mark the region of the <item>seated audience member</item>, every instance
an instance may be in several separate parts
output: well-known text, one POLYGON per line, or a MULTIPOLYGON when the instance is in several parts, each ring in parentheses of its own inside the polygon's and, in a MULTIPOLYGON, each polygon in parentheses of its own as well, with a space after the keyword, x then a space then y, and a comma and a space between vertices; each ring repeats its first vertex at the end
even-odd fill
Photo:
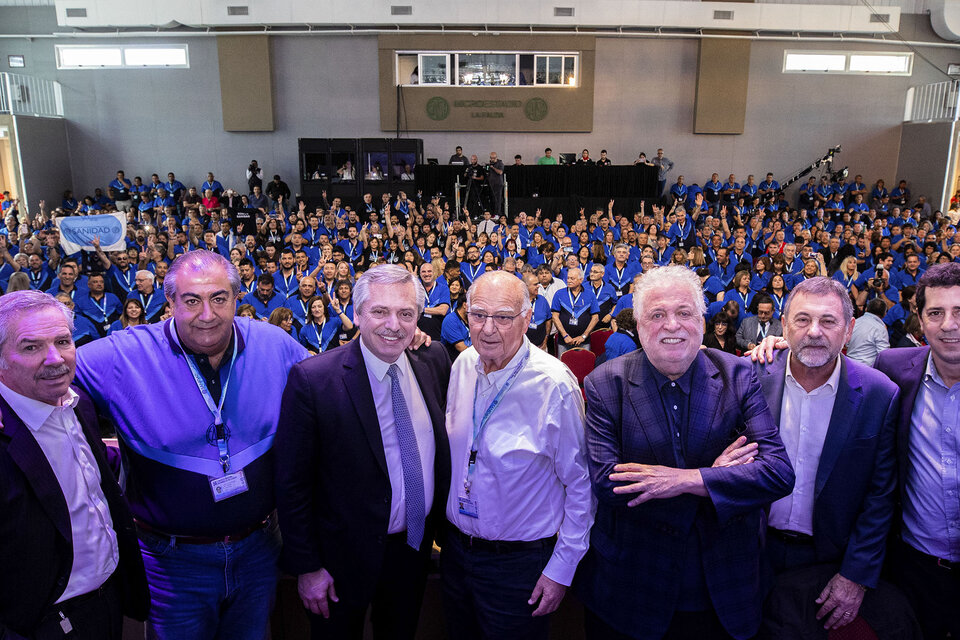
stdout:
POLYGON ((771 298, 765 294, 759 293, 753 301, 755 308, 756 314, 744 318, 736 332, 736 344, 739 349, 744 352, 751 350, 767 336, 782 336, 782 330, 781 321, 773 316, 774 304, 771 298))
POLYGON ((640 345, 637 335, 637 327, 633 309, 625 309, 615 316, 611 324, 614 333, 609 336, 604 346, 603 361, 608 361, 639 349, 640 345))
POLYGON ((846 354, 848 358, 872 367, 881 351, 890 348, 888 331, 882 317, 887 313, 887 306, 881 299, 874 299, 867 303, 865 313, 857 319, 850 336, 847 346, 846 354))
POLYGON ((268 323, 279 327, 290 336, 299 342, 299 334, 294 324, 294 320, 292 311, 285 307, 278 307, 272 311, 268 319, 268 323))
POLYGON ((242 304, 238 306, 236 313, 237 317, 246 318, 253 320, 259 320, 256 313, 256 309, 253 305, 247 304, 242 304))
POLYGON ((258 318, 262 320, 267 320, 272 312, 276 309, 282 307, 286 299, 274 290, 275 282, 274 277, 267 273, 263 273, 258 277, 256 290, 243 298, 241 304, 248 304, 254 307, 258 318))
POLYGON ((705 347, 717 349, 732 354, 736 355, 738 350, 736 337, 738 333, 731 324, 730 319, 725 312, 721 311, 714 315, 708 323, 704 336, 703 343, 705 347))
POLYGON ((911 313, 903 323, 903 337, 898 344, 894 345, 897 347, 919 347, 924 346, 923 332, 919 318, 916 313, 911 313))
MULTIPOLYGON (((335 298, 330 300, 329 305, 336 308, 339 313, 335 316, 328 317, 326 296, 313 296, 307 302, 308 315, 299 330, 299 340, 306 349, 315 355, 334 347, 339 346, 339 335, 341 328, 342 309, 339 308, 339 303, 335 298)), ((349 320, 343 319, 348 323, 352 324, 349 320)))
POLYGON ((793 489, 794 474, 750 362, 710 349, 701 349, 705 307, 699 278, 686 267, 667 266, 638 278, 633 291, 641 350, 605 363, 586 378, 587 452, 592 483, 599 504, 587 554, 578 569, 577 592, 585 607, 586 637, 590 640, 632 638, 750 638, 759 630, 762 593, 760 582, 761 525, 764 509, 793 489), (637 580, 642 573, 657 578, 637 580))
POLYGON ((143 304, 137 298, 132 298, 125 301, 120 317, 111 324, 108 334, 123 330, 135 326, 148 324, 145 316, 143 304))
POLYGON ((447 349, 451 360, 455 360, 460 354, 472 345, 467 318, 467 304, 460 304, 443 318, 441 329, 441 341, 447 349))

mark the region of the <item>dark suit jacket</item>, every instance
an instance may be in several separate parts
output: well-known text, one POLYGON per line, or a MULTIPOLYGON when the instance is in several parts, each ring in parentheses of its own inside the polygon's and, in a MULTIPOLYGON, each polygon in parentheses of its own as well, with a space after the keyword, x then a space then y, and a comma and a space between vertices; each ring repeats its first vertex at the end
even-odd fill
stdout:
MULTIPOLYGON (((282 569, 296 576, 325 568, 332 575, 339 601, 362 606, 370 601, 382 566, 390 517, 391 491, 379 423, 359 340, 310 358, 292 367, 284 393, 274 450, 276 457, 276 495, 283 546, 280 563, 282 569)), ((407 353, 432 421, 436 448, 432 505, 421 550, 429 555, 437 524, 443 522, 451 472, 448 442, 444 419, 450 364, 445 348, 436 342, 429 347, 407 353)))
MULTIPOLYGON (((895 430, 899 412, 899 390, 887 377, 871 368, 841 356, 841 368, 836 397, 816 475, 813 522, 813 534, 818 562, 840 562, 840 573, 848 579, 872 588, 877 585, 884 559, 886 540, 893 518, 896 483, 895 430)), ((758 376, 775 421, 779 424, 785 383, 785 370, 790 351, 784 350, 777 353, 774 363, 765 366, 756 364, 758 376)))
POLYGON ((909 438, 912 413, 925 370, 930 351, 930 346, 909 348, 894 348, 885 350, 880 353, 874 367, 889 377, 900 389, 900 408, 896 439, 900 485, 900 499, 903 499, 904 482, 907 477, 909 438))
MULTIPOLYGON (((745 317, 737 330, 736 337, 737 346, 743 351, 747 350, 749 343, 758 343, 757 339, 759 328, 759 320, 756 315, 745 317)), ((783 331, 780 319, 774 318, 769 321, 768 335, 775 336, 783 336, 783 331)))
MULTIPOLYGON (((72 533, 67 504, 57 479, 42 450, 30 431, 4 400, 0 398, 3 426, 0 430, 0 577, 0 638, 22 635, 31 636, 43 613, 60 597, 67 585, 73 562, 72 533)), ((80 398, 76 413, 98 465, 101 476, 101 487, 108 503, 119 545, 119 564, 117 572, 126 615, 141 620, 145 619, 149 606, 149 598, 139 546, 132 518, 113 473, 107 462, 106 448, 100 439, 96 413, 91 400, 83 391, 77 390, 80 398)))
POLYGON ((585 378, 588 459, 593 486, 599 503, 588 552, 578 571, 577 590, 585 605, 620 632, 643 638, 662 638, 677 607, 689 533, 695 527, 700 542, 702 566, 710 596, 723 627, 736 639, 754 636, 760 624, 762 597, 760 579, 762 508, 791 491, 795 477, 758 381, 748 361, 714 350, 700 350, 690 397, 688 435, 684 444, 686 468, 699 468, 710 497, 682 496, 648 502, 633 508, 625 506, 634 496, 615 495, 608 477, 616 463, 632 462, 675 467, 674 451, 658 389, 653 375, 645 375, 645 353, 635 352, 609 361, 585 378), (754 464, 710 469, 713 462, 741 434, 760 445, 754 464))

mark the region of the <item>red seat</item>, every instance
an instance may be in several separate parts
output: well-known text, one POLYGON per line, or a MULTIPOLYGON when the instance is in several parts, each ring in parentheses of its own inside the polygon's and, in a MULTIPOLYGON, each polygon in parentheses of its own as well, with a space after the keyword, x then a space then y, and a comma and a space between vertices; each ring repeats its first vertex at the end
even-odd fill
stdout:
POLYGON ((595 368, 596 356, 592 351, 582 348, 575 348, 565 351, 560 358, 561 362, 568 366, 577 379, 582 388, 585 377, 595 368))
POLYGON ((590 350, 598 357, 604 354, 605 348, 605 344, 607 340, 614 332, 610 329, 601 329, 593 332, 589 337, 590 343, 590 350))
POLYGON ((829 631, 828 636, 828 640, 878 640, 877 634, 864 619, 858 616, 850 623, 842 628, 829 631))

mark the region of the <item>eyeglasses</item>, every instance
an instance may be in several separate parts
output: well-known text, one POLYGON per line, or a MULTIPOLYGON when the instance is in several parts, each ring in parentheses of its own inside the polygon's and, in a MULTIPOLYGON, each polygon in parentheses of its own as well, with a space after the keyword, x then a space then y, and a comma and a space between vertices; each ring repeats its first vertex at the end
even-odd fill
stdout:
POLYGON ((497 326, 503 328, 509 328, 514 320, 522 314, 521 312, 514 315, 494 314, 487 314, 470 311, 467 312, 468 320, 473 324, 480 326, 485 325, 487 318, 492 318, 497 326))

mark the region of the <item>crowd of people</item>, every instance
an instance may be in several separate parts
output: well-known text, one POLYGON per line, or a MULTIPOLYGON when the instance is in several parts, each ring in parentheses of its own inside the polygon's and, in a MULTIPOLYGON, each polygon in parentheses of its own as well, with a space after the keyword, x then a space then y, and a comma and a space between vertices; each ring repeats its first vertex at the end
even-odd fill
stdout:
POLYGON ((243 196, 208 175, 199 189, 154 176, 147 187, 119 172, 107 191, 21 221, 11 205, 0 239, 0 392, 0 564, 17 576, 0 584, 0 631, 12 637, 118 638, 120 610, 146 621, 155 638, 264 638, 280 568, 295 577, 316 638, 360 638, 369 608, 378 637, 414 637, 434 540, 441 546, 443 604, 450 638, 546 638, 548 619, 572 587, 584 607, 587 638, 790 638, 867 623, 882 637, 943 638, 960 635, 955 572, 960 569, 956 391, 960 379, 960 242, 955 242, 956 211, 937 212, 907 190, 812 178, 792 207, 773 178, 687 186, 681 175, 665 195, 630 212, 607 208, 553 219, 535 210, 505 221, 492 211, 453 211, 444 199, 367 194, 355 210, 334 197, 309 210, 277 176, 264 190, 261 170, 251 162, 243 196), (107 253, 98 242, 71 256, 61 251, 57 218, 116 210, 127 215, 128 249, 107 253), (612 328, 601 364, 582 385, 554 355, 586 347, 593 331, 612 328), (119 436, 123 492, 98 437, 98 413, 119 436))

